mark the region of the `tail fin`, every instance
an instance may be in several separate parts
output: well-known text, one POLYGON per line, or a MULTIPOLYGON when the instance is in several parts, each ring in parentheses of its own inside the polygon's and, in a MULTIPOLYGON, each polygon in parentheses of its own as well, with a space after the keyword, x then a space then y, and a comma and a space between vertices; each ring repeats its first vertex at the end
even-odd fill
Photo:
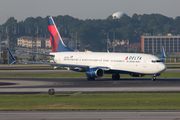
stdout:
POLYGON ((54 22, 52 17, 51 16, 47 16, 48 22, 48 26, 50 37, 51 42, 52 52, 63 52, 74 51, 69 48, 65 46, 67 45, 64 44, 60 35, 54 22))

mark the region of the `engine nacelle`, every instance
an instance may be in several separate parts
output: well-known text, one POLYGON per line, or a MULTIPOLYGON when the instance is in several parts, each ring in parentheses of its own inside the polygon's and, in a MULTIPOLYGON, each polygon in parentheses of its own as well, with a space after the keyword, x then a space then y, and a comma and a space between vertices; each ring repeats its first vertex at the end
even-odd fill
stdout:
POLYGON ((142 77, 146 75, 142 74, 130 74, 130 76, 135 77, 142 77))
POLYGON ((86 72, 87 77, 103 77, 104 73, 104 71, 100 68, 89 68, 86 72))

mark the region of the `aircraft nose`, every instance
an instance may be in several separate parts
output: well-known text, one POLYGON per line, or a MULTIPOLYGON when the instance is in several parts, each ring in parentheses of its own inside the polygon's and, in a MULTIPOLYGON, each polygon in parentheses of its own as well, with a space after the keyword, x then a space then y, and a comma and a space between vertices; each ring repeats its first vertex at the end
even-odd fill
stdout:
POLYGON ((159 68, 160 72, 164 72, 166 69, 167 68, 165 64, 163 63, 159 65, 159 68))

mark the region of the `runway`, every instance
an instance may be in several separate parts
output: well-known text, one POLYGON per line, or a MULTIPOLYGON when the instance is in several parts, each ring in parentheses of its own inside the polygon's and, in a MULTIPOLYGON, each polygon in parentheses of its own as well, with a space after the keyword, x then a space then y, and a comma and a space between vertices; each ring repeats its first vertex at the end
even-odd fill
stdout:
POLYGON ((150 78, 121 78, 121 80, 111 80, 111 78, 101 78, 97 79, 94 81, 89 81, 88 82, 86 78, 0 78, 0 94, 11 94, 18 93, 23 94, 21 93, 30 94, 47 94, 47 91, 51 88, 55 89, 55 91, 58 95, 58 93, 64 94, 63 93, 93 93, 124 93, 135 92, 139 93, 146 92, 168 92, 168 93, 172 92, 172 93, 176 92, 180 92, 180 78, 157 78, 157 81, 151 81, 150 78))
MULTIPOLYGON (((123 78, 120 80, 111 80, 111 78, 102 78, 95 81, 87 81, 86 78, 0 78, 0 83, 5 82, 8 84, 0 84, 0 94, 47 94, 49 88, 55 88, 55 94, 71 94, 106 93, 136 92, 138 93, 147 92, 151 93, 156 92, 180 92, 180 79, 158 79, 152 82, 149 78, 123 78)), ((7 120, 44 120, 42 119, 49 120, 60 120, 58 119, 65 120, 165 120, 180 120, 180 110, 160 110, 162 111, 154 110, 143 110, 139 111, 135 110, 127 111, 117 111, 111 110, 113 111, 0 111, 0 119, 7 120)))
POLYGON ((156 110, 152 111, 1 111, 0 114, 0 118, 4 120, 24 120, 28 118, 28 120, 60 120, 58 119, 65 120, 140 120, 165 120, 180 120, 177 118, 180 118, 180 111, 159 111, 156 110))
MULTIPOLYGON (((122 78, 119 80, 112 80, 111 78, 107 78, 101 77, 103 78, 98 78, 94 81, 89 81, 88 82, 86 78, 0 78, 0 94, 12 94, 16 93, 20 94, 24 93, 25 94, 47 94, 47 91, 51 88, 55 89, 56 94, 57 93, 78 93, 76 92, 83 93, 102 93, 127 92, 180 92, 180 78, 157 78, 157 81, 153 81, 153 83, 150 79, 152 78, 122 78)), ((58 69, 46 70, 27 70, 23 69, 25 70, 0 70, 0 74, 7 73, 73 73, 74 71, 58 69)), ((180 72, 180 69, 168 69, 164 72, 180 72)))
MULTIPOLYGON (((98 78, 94 81, 89 81, 88 82, 86 78, 0 78, 0 92, 1 94, 10 93, 40 93, 44 93, 46 94, 49 88, 54 88, 57 94, 58 93, 66 93, 79 92, 83 93, 102 92, 106 93, 109 92, 180 92, 180 79, 178 78, 158 78, 156 79, 158 80, 153 82, 149 80, 152 78, 122 78, 119 80, 112 80, 111 78, 107 78, 101 77, 103 78, 98 78)), ((15 69, 7 70, 3 69, 5 70, 0 70, 0 74, 9 73, 73 73, 74 71, 67 70, 63 69, 41 70, 26 70, 28 69, 19 70, 15 69)), ((168 69, 164 72, 180 72, 180 69, 168 69)), ((20 67, 24 67, 28 65, 14 65, 13 68, 20 67)), ((11 67, 13 66, 9 66, 7 67, 11 67)), ((39 66, 42 67, 42 65, 39 66)))
MULTIPOLYGON (((82 94, 87 93, 85 94, 91 93, 89 94, 96 93, 144 93, 142 92, 149 93, 180 93, 180 78, 157 78, 157 81, 151 81, 150 78, 122 78, 119 80, 113 80, 110 78, 99 78, 94 81, 89 81, 85 78, 0 78, 0 94, 48 94, 48 90, 51 88, 55 88, 55 94, 82 94)), ((145 111, 140 111, 0 111, 0 119, 9 120, 22 120, 26 119, 31 120, 40 120, 44 119, 49 120, 55 120, 59 119, 70 120, 116 120, 137 120, 141 119, 146 120, 178 120, 180 117, 180 111, 176 110, 165 110, 160 111, 156 110, 152 111, 145 111)), ((34 71, 34 73, 41 72, 45 73, 45 72, 49 73, 54 72, 58 73, 63 72, 67 72, 66 70, 15 70, 9 71, 9 69, 8 73, 31 73, 34 71)), ((3 70, 1 70, 0 73, 3 74, 3 70)), ((69 73, 73 71, 68 71, 69 73)), ((7 71, 5 70, 6 74, 7 71)))

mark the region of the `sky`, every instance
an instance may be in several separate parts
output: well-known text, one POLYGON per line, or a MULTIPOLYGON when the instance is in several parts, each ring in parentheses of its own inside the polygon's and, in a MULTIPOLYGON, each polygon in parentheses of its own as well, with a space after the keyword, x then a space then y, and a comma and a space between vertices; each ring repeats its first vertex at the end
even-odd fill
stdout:
POLYGON ((13 17, 18 21, 23 21, 28 17, 37 17, 39 16, 44 18, 48 15, 54 16, 63 15, 68 15, 73 17, 76 18, 85 20, 86 19, 105 19, 109 16, 116 12, 125 12, 128 16, 132 17, 134 13, 143 15, 144 14, 149 14, 156 13, 164 15, 168 17, 177 18, 175 17, 180 16, 180 0, 0 0, 0 25, 6 22, 9 17, 13 17))

